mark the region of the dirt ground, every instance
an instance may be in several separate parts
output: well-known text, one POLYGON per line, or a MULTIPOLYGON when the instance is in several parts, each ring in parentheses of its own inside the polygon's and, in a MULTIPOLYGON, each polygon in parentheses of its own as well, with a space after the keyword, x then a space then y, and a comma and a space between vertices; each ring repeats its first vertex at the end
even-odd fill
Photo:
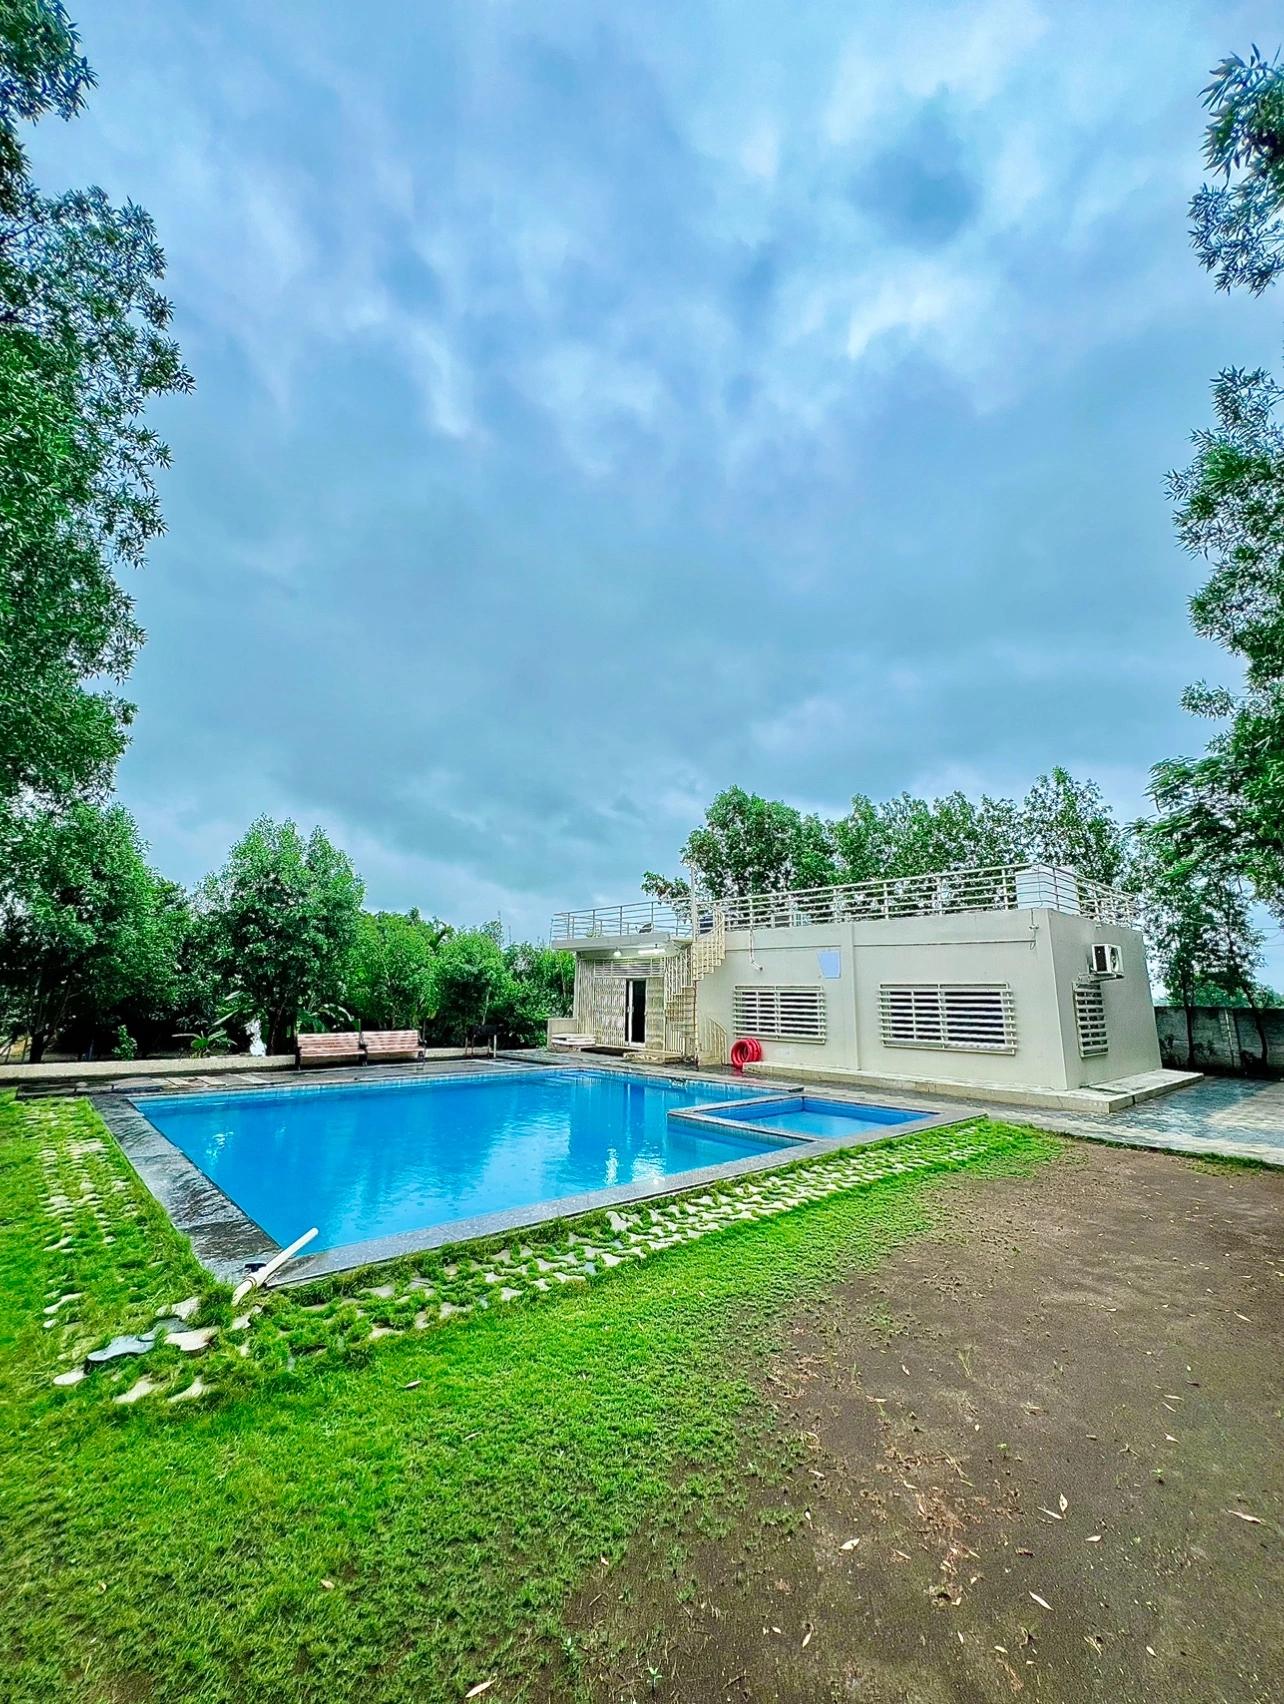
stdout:
POLYGON ((767 1491, 758 1479, 716 1540, 698 1525, 639 1533, 626 1561, 579 1599, 572 1614, 584 1656, 576 1699, 676 1702, 846 1700, 943 1704, 975 1700, 1280 1701, 1284 1693, 1284 1173, 1216 1168, 1174 1156, 1085 1145, 1025 1180, 956 1182, 945 1197, 945 1226, 800 1314, 764 1385, 775 1412, 767 1446, 795 1465, 767 1491))

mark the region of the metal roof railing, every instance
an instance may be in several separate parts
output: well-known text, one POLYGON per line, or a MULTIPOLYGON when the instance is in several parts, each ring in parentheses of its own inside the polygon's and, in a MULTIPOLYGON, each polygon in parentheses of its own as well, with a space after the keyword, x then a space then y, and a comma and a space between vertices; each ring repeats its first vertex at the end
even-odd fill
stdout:
MULTIPOLYGON (((918 876, 885 878, 845 885, 697 900, 697 910, 701 931, 711 926, 715 911, 721 913, 727 929, 772 928, 974 912, 1049 909, 1090 918, 1097 923, 1140 927, 1140 897, 1082 877, 1065 866, 1027 864, 953 870, 918 876)), ((690 939, 690 905, 649 901, 560 913, 552 921, 553 940, 586 940, 598 936, 662 933, 690 939)))

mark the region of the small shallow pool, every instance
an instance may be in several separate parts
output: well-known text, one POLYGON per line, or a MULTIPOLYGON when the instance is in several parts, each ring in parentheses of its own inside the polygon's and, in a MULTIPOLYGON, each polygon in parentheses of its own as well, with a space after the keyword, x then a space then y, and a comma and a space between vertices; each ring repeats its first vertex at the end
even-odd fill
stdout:
POLYGON ((615 1071, 540 1069, 437 1078, 141 1098, 133 1104, 267 1235, 283 1245, 314 1224, 320 1233, 309 1253, 549 1203, 598 1192, 647 1185, 779 1150, 789 1139, 755 1129, 691 1123, 668 1116, 679 1109, 762 1096, 761 1086, 637 1076, 615 1071))
MULTIPOLYGON (((806 1093, 752 1102, 742 1106, 732 1104, 708 1109, 721 1128, 732 1123, 763 1134, 773 1133, 796 1138, 845 1139, 867 1132, 873 1140, 934 1121, 934 1115, 911 1110, 835 1100, 806 1093)), ((701 1120, 702 1128, 710 1127, 701 1120)))

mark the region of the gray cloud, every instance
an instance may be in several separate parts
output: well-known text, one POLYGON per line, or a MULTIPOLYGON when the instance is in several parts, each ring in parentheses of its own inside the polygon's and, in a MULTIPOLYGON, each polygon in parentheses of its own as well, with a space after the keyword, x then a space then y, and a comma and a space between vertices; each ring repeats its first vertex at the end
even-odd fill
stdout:
POLYGON ((376 33, 353 10, 132 2, 84 26, 101 83, 86 117, 40 131, 35 156, 50 185, 97 180, 156 214, 197 396, 159 411, 176 456, 165 492, 170 528, 136 587, 150 637, 132 686, 142 709, 120 783, 166 869, 194 879, 260 809, 325 822, 362 861, 373 900, 541 930, 553 905, 628 896, 644 866, 669 865, 700 803, 731 780, 837 810, 851 791, 959 785, 1016 790, 1057 760, 1100 775, 1124 809, 1137 809, 1148 764, 1203 737, 1176 706, 1181 685, 1220 663, 1188 634, 1183 603, 1198 574, 1173 547, 1160 482, 1207 411, 1206 380, 1222 363, 1273 360, 1279 320, 1272 306, 1219 300, 1186 251, 1184 203, 1199 174, 1199 91, 1206 65, 1247 38, 1247 14, 1219 5, 1066 8, 993 0, 966 11, 754 7, 752 30, 712 10, 647 17, 592 8, 394 7, 376 33))

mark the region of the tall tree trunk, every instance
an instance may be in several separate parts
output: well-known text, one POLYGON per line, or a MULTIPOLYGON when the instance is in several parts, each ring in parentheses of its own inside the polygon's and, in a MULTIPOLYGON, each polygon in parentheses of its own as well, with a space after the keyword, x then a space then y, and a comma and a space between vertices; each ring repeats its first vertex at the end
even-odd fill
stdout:
POLYGON ((33 1030, 29 1038, 28 1063, 37 1064, 42 1061, 47 1043, 47 1034, 42 1030, 33 1030))

